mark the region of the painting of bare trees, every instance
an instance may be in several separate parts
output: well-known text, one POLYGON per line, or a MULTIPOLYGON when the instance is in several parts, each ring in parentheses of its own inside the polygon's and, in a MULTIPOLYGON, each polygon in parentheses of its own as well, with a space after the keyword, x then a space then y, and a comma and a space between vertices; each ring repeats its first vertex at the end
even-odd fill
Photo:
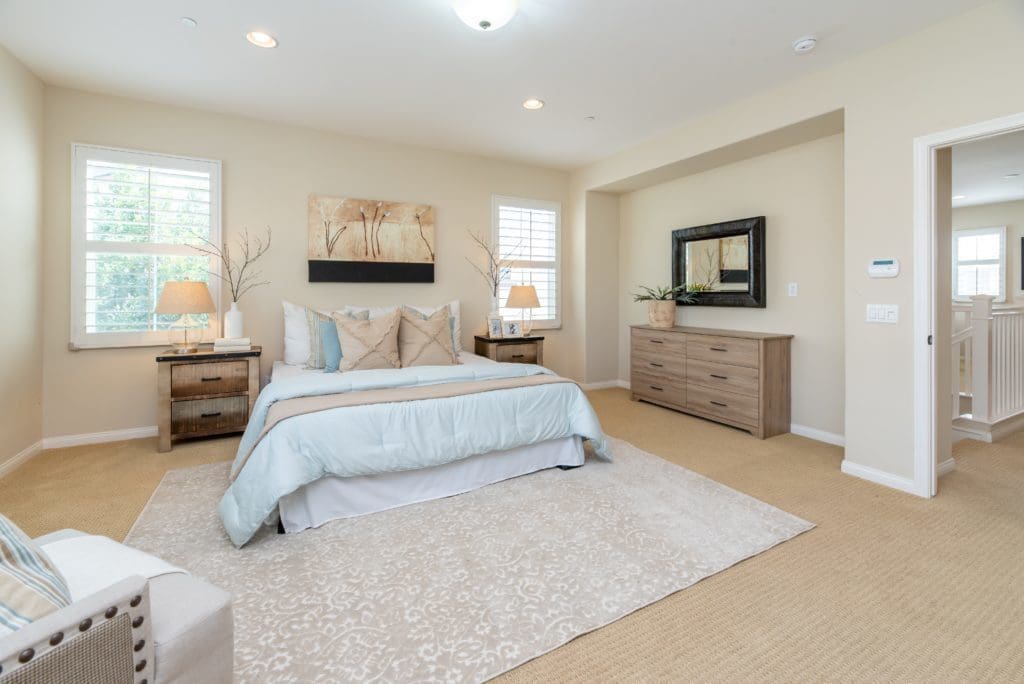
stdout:
POLYGON ((432 206, 419 204, 310 195, 308 203, 308 243, 309 277, 311 282, 433 282, 435 255, 435 229, 432 206))

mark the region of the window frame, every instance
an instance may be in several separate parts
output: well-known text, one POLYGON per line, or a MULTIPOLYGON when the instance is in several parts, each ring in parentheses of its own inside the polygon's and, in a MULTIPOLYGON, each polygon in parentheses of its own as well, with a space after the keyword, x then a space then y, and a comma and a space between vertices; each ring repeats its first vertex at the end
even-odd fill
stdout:
POLYGON ((959 270, 962 265, 980 265, 994 263, 991 259, 977 260, 967 260, 962 263, 958 256, 959 237, 997 234, 1000 241, 1000 255, 998 262, 1000 272, 999 283, 999 290, 993 301, 997 303, 1006 303, 1007 297, 1008 260, 1006 242, 1006 226, 990 226, 990 227, 954 230, 952 242, 952 301, 961 303, 970 302, 971 295, 958 295, 959 270))
MULTIPOLYGON (((84 292, 86 287, 87 163, 90 159, 117 163, 134 164, 210 173, 210 240, 215 244, 221 244, 222 205, 221 200, 221 161, 80 143, 71 143, 70 299, 70 333, 69 350, 169 346, 169 332, 164 330, 129 332, 87 332, 84 292)), ((209 270, 211 274, 208 284, 217 312, 210 315, 207 336, 220 336, 221 293, 221 263, 211 256, 209 270)), ((176 255, 185 253, 180 246, 151 243, 134 243, 120 242, 116 252, 128 254, 135 253, 176 255)))
MULTIPOLYGON (((555 212, 555 257, 554 262, 556 295, 555 296, 555 317, 551 319, 532 319, 532 330, 557 330, 562 328, 563 257, 562 250, 562 203, 556 201, 532 199, 513 196, 494 194, 492 198, 492 242, 496 247, 500 245, 500 207, 505 206, 555 212)), ((544 264, 543 268, 550 262, 518 261, 512 261, 512 268, 537 268, 536 264, 544 264)), ((501 301, 498 308, 505 308, 501 301)))

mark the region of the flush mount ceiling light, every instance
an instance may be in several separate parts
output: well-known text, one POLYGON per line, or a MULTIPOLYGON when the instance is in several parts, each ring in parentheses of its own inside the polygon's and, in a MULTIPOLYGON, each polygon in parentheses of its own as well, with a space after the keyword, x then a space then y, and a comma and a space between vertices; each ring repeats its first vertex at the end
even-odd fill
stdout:
POLYGON ((509 23, 515 15, 518 7, 518 0, 453 0, 452 6, 456 14, 467 26, 480 31, 493 31, 499 29, 509 23))
POLYGON ((195 28, 198 26, 198 22, 194 18, 183 16, 179 20, 182 25, 188 28, 195 28))
POLYGON ((812 36, 805 36, 794 41, 792 47, 795 54, 805 54, 814 50, 818 40, 812 36))
POLYGON ((522 104, 523 108, 530 110, 537 110, 542 109, 545 105, 544 101, 536 98, 529 98, 524 100, 522 104))
POLYGON ((246 39, 252 44, 258 47, 265 48, 276 48, 279 42, 274 37, 267 33, 262 31, 257 30, 255 31, 251 31, 246 34, 246 39))

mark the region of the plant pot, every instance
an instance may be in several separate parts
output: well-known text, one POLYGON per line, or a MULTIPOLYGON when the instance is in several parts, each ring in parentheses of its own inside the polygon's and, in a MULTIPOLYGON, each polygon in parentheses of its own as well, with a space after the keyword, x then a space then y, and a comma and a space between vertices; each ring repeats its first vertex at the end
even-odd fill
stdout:
POLYGON ((649 319, 651 327, 662 328, 672 328, 675 324, 676 302, 673 300, 651 300, 649 303, 649 319))
POLYGON ((240 338, 244 337, 244 319, 243 314, 237 307, 237 302, 232 302, 229 310, 225 313, 223 337, 230 339, 240 338))

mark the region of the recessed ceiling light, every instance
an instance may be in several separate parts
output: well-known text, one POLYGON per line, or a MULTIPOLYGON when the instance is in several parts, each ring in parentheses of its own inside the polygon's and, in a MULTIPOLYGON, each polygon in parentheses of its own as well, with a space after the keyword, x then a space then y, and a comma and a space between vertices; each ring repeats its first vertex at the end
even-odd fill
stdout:
POLYGON ((951 199, 955 201, 967 199, 965 195, 954 195, 951 199))
POLYGON ((246 34, 246 39, 253 45, 263 48, 276 48, 279 42, 271 35, 265 32, 256 30, 258 31, 251 31, 246 34))
POLYGON ((812 36, 805 36, 794 41, 792 45, 793 51, 797 54, 803 54, 808 53, 815 49, 818 40, 812 36))
POLYGON ((596 121, 597 117, 593 115, 588 115, 584 117, 584 121, 588 123, 591 123, 596 121))
POLYGON ((544 101, 536 98, 529 98, 524 100, 522 104, 523 108, 530 110, 537 110, 542 109, 545 105, 544 101))
POLYGON ((1018 172, 1011 172, 1013 173, 1008 173, 1003 177, 1006 179, 1012 179, 1020 177, 1021 174, 1018 172))
POLYGON ((195 28, 198 26, 198 22, 193 18, 185 16, 180 18, 180 23, 184 26, 188 28, 195 28))
POLYGON ((508 24, 515 16, 518 6, 518 0, 453 0, 452 5, 457 16, 468 26, 480 31, 494 31, 508 24))

